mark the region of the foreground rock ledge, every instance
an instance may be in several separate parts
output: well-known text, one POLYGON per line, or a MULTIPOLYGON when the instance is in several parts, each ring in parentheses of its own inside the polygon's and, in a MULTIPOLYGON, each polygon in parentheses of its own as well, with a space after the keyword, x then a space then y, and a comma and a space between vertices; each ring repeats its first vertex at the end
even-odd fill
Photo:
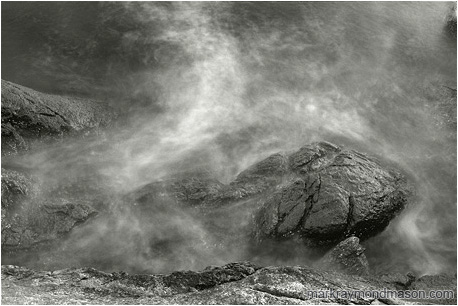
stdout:
POLYGON ((319 270, 301 266, 269 267, 260 268, 248 262, 226 264, 221 267, 210 267, 200 272, 186 271, 175 272, 167 275, 131 275, 122 272, 106 273, 90 268, 61 270, 52 272, 30 270, 26 268, 15 266, 2 266, 2 304, 324 304, 421 304, 425 303, 456 304, 456 298, 429 300, 405 300, 394 298, 381 298, 354 296, 310 296, 309 291, 344 291, 353 292, 361 290, 411 290, 415 288, 426 290, 448 290, 456 296, 456 276, 426 276, 402 285, 393 277, 366 278, 319 270))

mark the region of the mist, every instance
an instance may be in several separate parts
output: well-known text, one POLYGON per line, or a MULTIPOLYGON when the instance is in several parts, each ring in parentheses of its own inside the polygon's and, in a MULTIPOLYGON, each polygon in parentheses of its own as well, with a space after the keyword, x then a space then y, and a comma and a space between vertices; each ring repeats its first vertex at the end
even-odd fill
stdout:
MULTIPOLYGON (((209 265, 247 259, 250 239, 242 230, 250 221, 254 208, 243 204, 237 209, 219 209, 202 218, 200 210, 181 206, 170 199, 148 204, 155 209, 151 215, 140 214, 123 196, 151 182, 190 172, 204 171, 223 183, 230 183, 240 171, 274 153, 296 149, 309 142, 325 140, 371 154, 388 163, 393 163, 409 176, 417 191, 411 205, 381 234, 364 242, 371 265, 378 271, 413 271, 419 274, 434 274, 456 269, 456 37, 449 36, 443 27, 451 4, 444 2, 376 2, 364 3, 300 2, 296 3, 168 2, 163 3, 135 2, 86 4, 59 3, 28 4, 20 9, 47 23, 33 30, 41 34, 34 40, 23 36, 31 22, 21 30, 14 18, 3 15, 18 9, 14 4, 2 4, 2 42, 11 42, 2 53, 2 64, 13 54, 20 69, 2 65, 2 78, 50 93, 92 96, 106 100, 123 115, 122 121, 102 137, 69 140, 56 145, 40 147, 14 161, 38 178, 42 188, 40 196, 44 199, 56 198, 55 190, 65 189, 61 201, 69 201, 81 197, 108 203, 110 214, 76 228, 60 248, 43 254, 35 265, 68 266, 94 265, 106 270, 163 272, 181 269, 199 269, 209 265), (226 223, 220 226, 227 235, 215 230, 224 219, 226 223), (33 48, 33 57, 26 47, 33 48)), ((305 263, 299 249, 286 263, 305 263)), ((272 256, 270 264, 285 262, 280 256, 272 256)), ((10 163, 4 157, 1 164, 10 163)))

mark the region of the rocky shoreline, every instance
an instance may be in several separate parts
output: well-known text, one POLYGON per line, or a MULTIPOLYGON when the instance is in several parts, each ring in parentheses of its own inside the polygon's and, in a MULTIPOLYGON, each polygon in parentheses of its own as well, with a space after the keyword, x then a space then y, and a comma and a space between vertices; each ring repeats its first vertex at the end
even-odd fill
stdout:
POLYGON ((281 266, 259 267, 248 262, 226 264, 221 267, 210 267, 200 272, 180 271, 165 275, 131 275, 124 272, 105 273, 91 268, 69 269, 54 271, 36 271, 16 266, 2 266, 2 304, 278 304, 347 304, 370 305, 437 304, 456 304, 456 275, 423 276, 417 279, 409 275, 383 275, 375 277, 364 277, 320 270, 303 266, 281 266), (405 299, 381 295, 388 290, 402 292, 421 290, 428 292, 432 290, 443 290, 449 294, 453 292, 455 298, 427 299, 423 298, 405 299), (380 297, 359 296, 357 292, 370 292, 380 292, 380 297))

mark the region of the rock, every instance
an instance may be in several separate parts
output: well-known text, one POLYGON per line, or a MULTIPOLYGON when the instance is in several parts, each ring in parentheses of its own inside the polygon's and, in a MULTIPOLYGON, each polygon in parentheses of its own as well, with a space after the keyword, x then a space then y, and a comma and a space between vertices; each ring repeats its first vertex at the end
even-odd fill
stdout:
POLYGON ((450 7, 449 11, 446 18, 446 24, 447 32, 456 39, 457 31, 457 3, 455 2, 453 2, 450 7))
POLYGON ((284 175, 286 175, 288 171, 288 161, 287 156, 283 153, 278 153, 272 155, 265 159, 255 164, 243 171, 236 177, 235 181, 230 184, 233 194, 238 194, 238 198, 243 198, 261 193, 272 187, 276 186, 284 175))
POLYGON ((81 135, 88 131, 93 131, 109 124, 115 116, 114 111, 110 109, 107 105, 99 101, 88 99, 45 94, 4 80, 2 80, 1 106, 2 122, 2 155, 16 154, 21 151, 26 150, 36 141, 44 141, 50 139, 61 139, 63 135, 81 135))
MULTIPOLYGON (((122 272, 106 273, 90 268, 57 270, 52 272, 31 270, 23 267, 2 265, 2 304, 61 304, 65 302, 75 304, 204 304, 409 304, 424 304, 428 300, 405 300, 389 297, 365 296, 357 293, 370 291, 381 292, 385 290, 396 290, 395 286, 375 278, 365 278, 333 272, 327 272, 299 266, 269 267, 262 268, 246 262, 228 264, 221 267, 213 267, 200 272, 182 271, 164 275, 132 275, 122 272)), ((454 299, 444 299, 443 303, 452 304, 454 299)), ((449 289, 454 286, 446 285, 442 289, 449 289)))
POLYGON ((26 142, 22 137, 10 123, 3 123, 2 121, 1 128, 1 136, 2 154, 14 154, 20 151, 24 151, 28 149, 28 146, 26 142))
POLYGON ((435 298, 429 300, 429 303, 436 304, 447 304, 451 303, 456 305, 457 301, 457 277, 456 273, 453 275, 449 274, 431 275, 425 275, 419 278, 412 281, 408 286, 408 290, 422 290, 429 294, 432 290, 436 294, 435 298))
POLYGON ((204 228, 220 241, 249 241, 245 250, 240 250, 254 256, 269 257, 271 253, 282 253, 275 248, 281 241, 302 247, 307 244, 310 257, 316 258, 344 239, 353 235, 361 239, 365 239, 379 233, 406 204, 410 191, 405 179, 399 172, 380 165, 377 161, 357 152, 343 149, 330 143, 321 142, 305 146, 296 152, 275 154, 241 172, 234 181, 226 185, 216 180, 209 174, 193 174, 179 175, 149 184, 128 194, 122 202, 131 204, 131 211, 138 216, 152 218, 160 212, 169 212, 184 211, 200 221, 204 228))
POLYGON ((19 206, 27 197, 31 191, 33 187, 33 182, 31 178, 19 172, 2 168, 1 171, 1 205, 2 209, 10 209, 15 206, 19 206))
POLYGON ((5 261, 17 260, 23 256, 28 257, 30 253, 34 253, 36 248, 46 244, 56 242, 67 234, 77 225, 83 223, 98 213, 87 204, 79 203, 74 204, 70 203, 49 203, 38 195, 36 181, 31 177, 17 171, 2 168, 2 184, 1 188, 2 202, 2 231, 1 235, 2 243, 2 253, 5 261))
POLYGON ((68 203, 60 205, 50 204, 27 205, 8 218, 5 227, 2 226, 2 252, 18 252, 21 250, 37 247, 44 243, 48 243, 53 242, 69 233, 75 226, 86 221, 98 213, 89 206, 84 204, 74 204, 68 203))
POLYGON ((415 275, 410 272, 406 274, 397 273, 385 274, 383 274, 378 276, 381 280, 387 283, 395 285, 398 290, 407 290, 410 286, 415 280, 416 279, 415 275))
POLYGON ((284 178, 287 182, 282 184, 265 202, 256 218, 256 236, 260 241, 267 238, 288 239, 294 236, 300 236, 307 245, 332 245, 352 235, 365 239, 382 231, 400 210, 404 208, 411 193, 411 188, 407 183, 405 177, 397 171, 384 167, 374 159, 360 153, 350 150, 345 150, 331 144, 322 142, 308 145, 288 156, 289 168, 284 178))
POLYGON ((202 205, 215 199, 225 186, 223 184, 216 180, 204 175, 195 174, 191 174, 186 177, 170 178, 162 181, 150 183, 127 195, 126 199, 142 204, 146 204, 163 199, 167 199, 185 203, 192 205, 202 205))
MULTIPOLYGON (((58 203, 57 199, 52 203, 47 199, 40 197, 37 190, 37 182, 30 176, 17 171, 2 168, 1 190, 2 204, 1 226, 2 254, 15 253, 22 253, 41 244, 55 241, 69 233, 75 226, 84 222, 98 213, 89 205, 82 203, 58 203)), ((6 256, 14 259, 15 256, 6 256)))
MULTIPOLYGON (((19 172, 2 168, 1 171, 2 176, 1 179, 1 225, 2 233, 11 227, 14 222, 14 215, 19 210, 22 205, 22 203, 28 199, 33 191, 34 182, 31 178, 19 172)), ((2 244, 3 246, 3 239, 2 244)))
POLYGON ((341 242, 324 256, 316 265, 316 267, 324 270, 337 271, 343 273, 355 275, 365 276, 369 275, 369 265, 366 257, 364 253, 364 247, 360 246, 358 237, 350 237, 341 242))

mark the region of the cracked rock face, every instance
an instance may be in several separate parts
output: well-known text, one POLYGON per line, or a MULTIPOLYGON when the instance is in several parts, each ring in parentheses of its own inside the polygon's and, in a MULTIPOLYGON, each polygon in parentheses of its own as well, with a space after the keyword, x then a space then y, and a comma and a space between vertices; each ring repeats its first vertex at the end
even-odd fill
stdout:
POLYGON ((269 197, 260 210, 256 218, 256 236, 260 241, 267 238, 286 239, 296 236, 303 238, 304 242, 309 245, 332 245, 352 235, 364 239, 372 236, 382 231, 394 217, 406 204, 411 191, 404 177, 397 171, 383 167, 375 160, 363 154, 350 150, 344 150, 334 145, 322 142, 306 146, 288 156, 289 168, 284 177, 287 182, 269 197))
POLYGON ((6 81, 2 80, 1 100, 2 126, 2 155, 11 155, 29 149, 32 144, 36 141, 41 141, 49 139, 59 139, 65 135, 80 134, 85 131, 93 130, 106 125, 110 123, 116 114, 105 104, 95 100, 46 94, 38 92, 29 88, 6 81))

